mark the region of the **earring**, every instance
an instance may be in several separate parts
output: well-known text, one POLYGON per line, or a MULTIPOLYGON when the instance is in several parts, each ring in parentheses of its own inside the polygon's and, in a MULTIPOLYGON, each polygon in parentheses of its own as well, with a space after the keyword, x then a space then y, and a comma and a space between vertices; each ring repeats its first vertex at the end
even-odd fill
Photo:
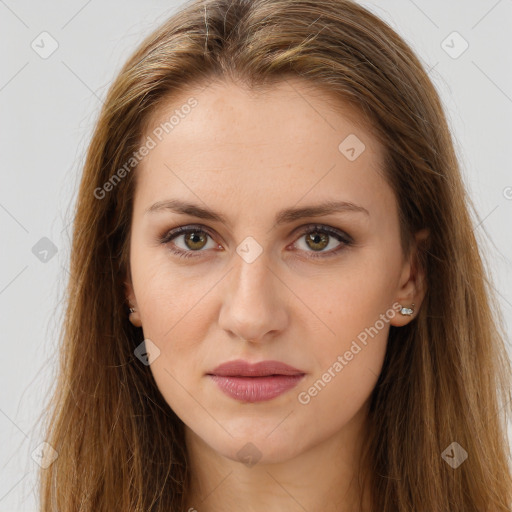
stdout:
POLYGON ((130 314, 134 313, 135 312, 135 308, 130 308, 129 310, 130 314))
POLYGON ((405 316, 412 316, 414 312, 414 308, 415 304, 413 303, 411 306, 411 308, 401 307, 400 312, 399 310, 400 314, 401 314, 405 316))

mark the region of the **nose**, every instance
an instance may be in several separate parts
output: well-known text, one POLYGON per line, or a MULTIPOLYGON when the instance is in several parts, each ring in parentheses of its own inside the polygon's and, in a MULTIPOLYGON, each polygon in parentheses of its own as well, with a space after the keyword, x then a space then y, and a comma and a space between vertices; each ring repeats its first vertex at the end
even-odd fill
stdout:
POLYGON ((220 292, 222 296, 222 302, 219 317, 219 326, 234 339, 241 339, 256 343, 263 343, 273 339, 286 329, 288 318, 286 299, 290 292, 270 264, 269 260, 263 252, 256 260, 249 263, 236 254, 234 258, 234 268, 229 273, 220 292))

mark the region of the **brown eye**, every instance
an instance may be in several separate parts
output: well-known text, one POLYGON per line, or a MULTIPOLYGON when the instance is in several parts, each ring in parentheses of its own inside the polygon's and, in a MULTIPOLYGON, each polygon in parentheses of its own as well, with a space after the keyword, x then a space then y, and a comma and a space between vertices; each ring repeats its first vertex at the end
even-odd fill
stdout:
POLYGON ((301 235, 300 239, 304 238, 305 244, 305 248, 298 248, 307 253, 307 257, 313 258, 334 256, 340 251, 347 247, 352 245, 353 241, 351 237, 340 230, 326 226, 320 225, 314 225, 307 228, 301 235), (339 244, 331 248, 333 250, 325 250, 331 243, 332 239, 338 240, 339 244))
MULTIPOLYGON (((181 257, 193 257, 197 255, 193 253, 205 252, 203 250, 206 246, 208 242, 208 238, 211 238, 208 232, 202 228, 197 226, 189 226, 185 227, 179 227, 167 233, 160 241, 163 245, 168 245, 171 252, 181 257), (181 237, 183 237, 183 241, 179 244, 178 242, 181 237)), ((218 246, 212 240, 212 241, 213 248, 218 246)))
POLYGON ((308 246, 314 250, 322 250, 328 245, 329 241, 329 236, 324 233, 314 232, 305 235, 306 237, 306 242, 308 246))
MULTIPOLYGON (((304 231, 299 239, 304 239, 305 242, 304 247, 299 247, 300 251, 307 253, 307 257, 311 258, 326 257, 334 256, 340 251, 353 244, 352 238, 344 232, 337 229, 321 225, 314 225, 309 227, 304 231), (336 240, 339 242, 337 246, 331 247, 330 250, 325 250, 336 240)), ((209 237, 211 239, 212 245, 208 248, 215 248, 220 247, 214 241, 212 237, 207 230, 200 226, 186 226, 184 227, 179 227, 169 232, 160 239, 161 244, 168 245, 172 253, 185 258, 199 256, 201 252, 206 252, 209 237), (184 241, 177 243, 182 236, 184 241)))
POLYGON ((183 235, 184 237, 185 245, 192 250, 196 250, 201 249, 206 245, 208 235, 203 232, 199 231, 192 231, 183 235))

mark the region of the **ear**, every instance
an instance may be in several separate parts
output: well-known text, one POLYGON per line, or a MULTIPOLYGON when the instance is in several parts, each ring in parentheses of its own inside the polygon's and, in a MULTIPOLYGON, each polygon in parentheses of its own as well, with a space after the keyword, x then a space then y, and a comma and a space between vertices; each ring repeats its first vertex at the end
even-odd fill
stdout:
POLYGON ((142 325, 139 308, 136 299, 131 278, 129 271, 128 274, 125 278, 124 282, 125 290, 125 294, 128 304, 128 308, 132 308, 136 311, 129 313, 129 319, 132 324, 137 327, 142 327, 142 325))
POLYGON ((402 315, 399 310, 396 315, 390 320, 390 324, 397 327, 401 327, 412 321, 417 315, 427 291, 427 281, 425 271, 421 263, 419 256, 420 250, 427 246, 430 233, 428 229, 422 229, 416 233, 414 242, 408 258, 404 263, 400 279, 400 284, 396 296, 395 301, 403 307, 413 309, 413 315, 402 315))

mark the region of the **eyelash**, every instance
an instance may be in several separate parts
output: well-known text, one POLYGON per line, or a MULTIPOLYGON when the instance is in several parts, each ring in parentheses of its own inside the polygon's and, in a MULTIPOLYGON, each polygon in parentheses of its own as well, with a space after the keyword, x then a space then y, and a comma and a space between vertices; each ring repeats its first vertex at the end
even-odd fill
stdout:
MULTIPOLYGON (((353 239, 343 232, 325 225, 316 224, 308 226, 300 235, 299 239, 304 236, 311 233, 324 233, 335 238, 340 242, 344 242, 338 248, 325 252, 312 253, 308 258, 318 258, 331 257, 336 255, 345 248, 353 245, 353 239)), ((181 226, 170 231, 163 235, 158 241, 165 245, 169 245, 169 250, 173 253, 182 258, 196 257, 196 253, 205 252, 201 250, 194 251, 190 250, 186 251, 173 248, 169 242, 181 235, 191 233, 201 232, 206 234, 213 239, 212 236, 206 228, 200 225, 191 225, 187 226, 181 226)), ((305 251, 309 253, 311 251, 305 251)))

